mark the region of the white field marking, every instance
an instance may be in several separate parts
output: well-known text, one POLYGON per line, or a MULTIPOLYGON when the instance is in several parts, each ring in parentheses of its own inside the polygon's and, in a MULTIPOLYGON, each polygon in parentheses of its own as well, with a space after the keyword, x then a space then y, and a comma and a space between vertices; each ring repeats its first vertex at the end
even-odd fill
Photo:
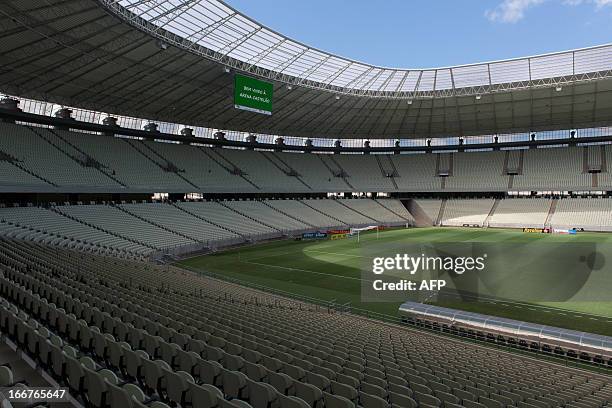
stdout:
POLYGON ((276 268, 294 271, 297 271, 309 273, 334 277, 339 278, 353 280, 370 282, 374 282, 370 280, 364 280, 360 278, 333 274, 326 273, 308 270, 296 268, 286 267, 281 266, 277 265, 273 265, 262 263, 247 261, 242 261, 242 263, 251 264, 261 266, 276 268))
POLYGON ((295 254, 300 252, 302 251, 289 251, 285 252, 282 252, 265 255, 254 257, 252 258, 248 258, 249 262, 251 260, 255 260, 267 258, 271 257, 282 256, 286 255, 295 254))
POLYGON ((367 258, 366 256, 342 253, 329 252, 317 250, 306 249, 302 251, 305 252, 314 252, 323 254, 336 255, 341 256, 354 257, 367 258))
POLYGON ((333 252, 326 252, 324 251, 304 249, 304 250, 282 252, 265 255, 255 257, 247 259, 251 260, 255 260, 267 258, 272 257, 288 255, 299 253, 308 252, 313 252, 332 255, 341 256, 352 257, 356 257, 367 258, 366 256, 350 254, 337 253, 333 252))

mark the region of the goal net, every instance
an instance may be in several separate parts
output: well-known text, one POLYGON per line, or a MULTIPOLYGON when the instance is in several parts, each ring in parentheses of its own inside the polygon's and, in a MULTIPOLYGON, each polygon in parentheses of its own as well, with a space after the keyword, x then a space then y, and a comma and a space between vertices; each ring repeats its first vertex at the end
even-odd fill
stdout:
POLYGON ((375 225, 376 226, 371 226, 356 228, 350 228, 349 238, 350 237, 357 237, 358 242, 360 238, 360 234, 363 232, 376 230, 378 233, 379 227, 375 225))

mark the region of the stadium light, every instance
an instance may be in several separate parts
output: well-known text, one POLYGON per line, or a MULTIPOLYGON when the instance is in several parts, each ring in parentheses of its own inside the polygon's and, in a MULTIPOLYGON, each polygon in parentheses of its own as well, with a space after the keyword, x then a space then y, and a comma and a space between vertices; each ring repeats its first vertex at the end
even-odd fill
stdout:
POLYGON ((554 89, 558 92, 562 91, 562 87, 560 86, 558 86, 554 89))
POLYGON ((410 99, 408 101, 407 99, 407 104, 410 105, 412 105, 413 101, 414 100, 410 99))
POLYGON ((337 94, 335 97, 336 100, 339 100, 340 98, 339 94, 338 96, 337 94))
POLYGON ((229 67, 225 66, 224 68, 224 72, 226 73, 230 73, 231 71, 229 67))
POLYGON ((286 89, 287 87, 287 90, 292 90, 292 85, 287 85, 286 89))
POLYGON ((480 100, 481 99, 481 95, 476 95, 475 98, 476 100, 480 100))

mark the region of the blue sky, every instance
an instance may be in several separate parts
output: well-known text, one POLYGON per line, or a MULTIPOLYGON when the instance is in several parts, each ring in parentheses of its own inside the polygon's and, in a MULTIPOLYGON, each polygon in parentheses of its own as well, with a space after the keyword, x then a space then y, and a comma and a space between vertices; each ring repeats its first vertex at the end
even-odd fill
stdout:
POLYGON ((350 58, 377 65, 402 68, 418 68, 437 67, 511 58, 584 47, 612 42, 612 0, 365 0, 226 0, 228 4, 273 29, 303 43, 350 58))

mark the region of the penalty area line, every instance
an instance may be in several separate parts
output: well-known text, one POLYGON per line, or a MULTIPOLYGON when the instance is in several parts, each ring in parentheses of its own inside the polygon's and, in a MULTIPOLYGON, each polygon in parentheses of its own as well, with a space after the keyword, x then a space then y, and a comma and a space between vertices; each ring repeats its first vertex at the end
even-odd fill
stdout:
POLYGON ((351 257, 368 258, 365 256, 352 254, 340 253, 323 251, 317 250, 312 250, 306 249, 302 252, 311 252, 324 254, 340 256, 351 257))
POLYGON ((303 272, 320 275, 321 275, 343 279, 362 281, 373 282, 369 280, 364 280, 360 278, 332 274, 314 271, 297 268, 287 267, 277 265, 273 265, 262 263, 247 261, 242 261, 242 263, 250 264, 267 267, 282 269, 286 270, 303 272))

